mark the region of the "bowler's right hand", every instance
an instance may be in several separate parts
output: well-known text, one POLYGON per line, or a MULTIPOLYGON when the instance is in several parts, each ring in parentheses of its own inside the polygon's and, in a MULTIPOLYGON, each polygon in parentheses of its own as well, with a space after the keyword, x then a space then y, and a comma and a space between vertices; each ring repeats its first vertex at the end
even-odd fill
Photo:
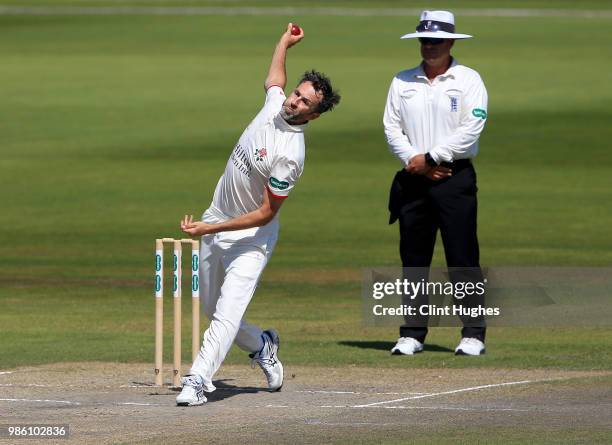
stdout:
POLYGON ((284 44, 288 48, 289 48, 300 42, 304 36, 304 30, 300 27, 300 34, 296 35, 292 35, 291 31, 292 29, 293 23, 289 23, 286 31, 281 37, 280 42, 284 44))

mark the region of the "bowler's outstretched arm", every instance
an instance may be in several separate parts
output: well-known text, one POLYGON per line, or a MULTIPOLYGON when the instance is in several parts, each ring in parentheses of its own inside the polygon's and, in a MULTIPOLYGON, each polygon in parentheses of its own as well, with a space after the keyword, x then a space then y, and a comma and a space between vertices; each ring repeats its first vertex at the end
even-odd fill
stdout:
POLYGON ((263 226, 271 221, 277 213, 285 198, 274 197, 267 187, 263 197, 263 205, 256 210, 218 224, 209 224, 199 221, 193 222, 193 216, 185 216, 181 223, 181 230, 185 233, 191 236, 198 236, 226 231, 233 231, 263 226))
POLYGON ((281 37, 275 48, 268 74, 264 84, 265 91, 266 90, 275 85, 284 90, 286 83, 286 70, 285 66, 286 54, 287 49, 295 45, 304 37, 304 33, 301 28, 299 35, 292 35, 291 31, 293 24, 289 23, 286 31, 281 37))

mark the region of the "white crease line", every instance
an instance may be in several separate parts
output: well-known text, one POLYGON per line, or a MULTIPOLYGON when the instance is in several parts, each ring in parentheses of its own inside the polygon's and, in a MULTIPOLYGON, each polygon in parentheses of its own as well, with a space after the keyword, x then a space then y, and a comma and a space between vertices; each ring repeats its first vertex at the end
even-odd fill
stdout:
MULTIPOLYGON (((1 398, 0 401, 15 402, 23 402, 46 403, 55 403, 73 405, 81 405, 81 403, 72 401, 60 400, 38 399, 28 399, 6 398, 1 398)), ((118 402, 113 404, 114 405, 144 406, 163 406, 163 405, 151 403, 129 402, 118 402)), ((109 404, 101 403, 99 404, 95 403, 92 405, 98 405, 105 406, 109 404)))
MULTIPOLYGON (((476 408, 462 407, 419 406, 362 406, 340 405, 322 405, 317 408, 352 409, 381 409, 424 410, 468 411, 492 412, 499 411, 528 412, 534 410, 532 409, 499 408, 491 407, 476 408)), ((14 399, 2 398, 0 401, 17 402, 54 403, 73 405, 82 405, 78 402, 61 400, 37 399, 14 399)), ((166 406, 161 404, 137 402, 116 402, 114 403, 94 403, 93 406, 107 406, 111 405, 120 406, 138 406, 149 407, 166 406)), ((264 406, 257 405, 253 408, 271 408, 286 409, 288 408, 301 409, 300 407, 292 407, 288 405, 273 405, 269 404, 264 406)), ((225 406, 225 404, 214 403, 216 407, 225 406)))
MULTIPOLYGON (((298 390, 294 391, 283 391, 288 392, 314 394, 337 394, 341 395, 345 394, 350 395, 424 395, 430 393, 420 392, 366 392, 344 391, 311 390, 310 390, 298 390)), ((0 387, 30 387, 53 388, 61 387, 64 388, 75 388, 79 389, 89 387, 91 387, 86 385, 53 385, 41 384, 10 383, 6 384, 0 384, 0 387)), ((102 386, 97 389, 113 389, 118 388, 122 389, 126 388, 147 389, 160 389, 152 384, 143 384, 141 385, 130 385, 110 386, 102 386)), ((241 392, 249 392, 254 390, 251 388, 218 388, 218 390, 241 392)))
POLYGON ((308 425, 334 426, 361 426, 366 425, 375 426, 379 426, 406 425, 402 423, 385 423, 363 422, 335 422, 313 421, 306 421, 305 423, 308 425))
POLYGON ((398 399, 391 400, 371 403, 369 404, 357 405, 353 406, 356 408, 361 408, 374 406, 405 401, 439 396, 480 390, 484 389, 507 386, 525 384, 556 380, 558 379, 542 379, 540 380, 530 380, 484 385, 454 390, 435 393, 420 395, 398 399))
POLYGON ((0 375, 5 375, 12 374, 15 372, 11 371, 0 371, 0 375))
MULTIPOLYGON (((149 15, 158 16, 298 16, 302 15, 323 16, 382 17, 411 16, 420 13, 421 9, 407 8, 363 8, 329 7, 173 7, 127 6, 123 7, 111 6, 89 7, 51 6, 0 6, 0 15, 56 15, 91 16, 149 15)), ((535 17, 597 18, 612 18, 612 11, 608 9, 598 10, 547 9, 513 8, 497 8, 473 9, 458 9, 454 12, 461 16, 486 17, 508 17, 512 18, 535 17)))
POLYGON ((57 387, 57 385, 52 385, 34 384, 0 384, 0 387, 43 387, 47 388, 52 387, 57 387))
POLYGON ((80 405, 80 403, 76 402, 61 400, 36 399, 22 399, 4 398, 0 398, 0 401, 15 402, 28 402, 49 403, 56 403, 74 405, 80 405))
MULTIPOLYGON (((282 391, 285 392, 304 393, 311 394, 334 394, 365 395, 424 395, 430 393, 422 392, 366 392, 319 390, 297 390, 293 391, 282 391)), ((249 392, 260 389, 257 388, 217 388, 217 390, 224 391, 245 392, 249 392)), ((122 385, 118 388, 158 388, 151 384, 144 384, 142 385, 122 385)), ((266 389, 261 389, 262 391, 266 391, 266 389)))

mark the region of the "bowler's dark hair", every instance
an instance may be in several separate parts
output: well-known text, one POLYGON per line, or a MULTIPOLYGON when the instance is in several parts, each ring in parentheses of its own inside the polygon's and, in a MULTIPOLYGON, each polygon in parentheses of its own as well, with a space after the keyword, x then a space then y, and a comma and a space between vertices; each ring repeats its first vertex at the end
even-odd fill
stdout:
POLYGON ((314 70, 312 70, 304 73, 298 84, 302 84, 304 82, 311 82, 316 92, 320 93, 323 97, 316 110, 317 113, 323 113, 332 110, 340 101, 341 97, 338 92, 333 90, 330 80, 325 74, 314 70))

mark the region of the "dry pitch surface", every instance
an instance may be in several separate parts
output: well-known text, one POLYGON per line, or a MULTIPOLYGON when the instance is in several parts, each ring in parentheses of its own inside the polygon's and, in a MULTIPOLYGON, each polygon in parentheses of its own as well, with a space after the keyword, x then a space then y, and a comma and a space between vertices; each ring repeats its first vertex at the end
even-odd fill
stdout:
MULTIPOLYGON (((0 424, 70 424, 70 440, 41 439, 38 443, 85 444, 127 443, 280 443, 389 442, 398 443, 417 438, 434 443, 445 434, 464 429, 491 431, 493 443, 496 430, 571 431, 594 432, 595 437, 612 438, 612 373, 553 370, 401 369, 288 367, 283 391, 275 393, 265 391, 262 371, 244 366, 224 366, 218 374, 217 391, 209 396, 209 403, 199 407, 175 407, 176 390, 152 387, 153 375, 150 364, 71 363, 21 368, 0 372, 0 424)), ((0 443, 33 443, 29 441, 0 439, 0 443)))

